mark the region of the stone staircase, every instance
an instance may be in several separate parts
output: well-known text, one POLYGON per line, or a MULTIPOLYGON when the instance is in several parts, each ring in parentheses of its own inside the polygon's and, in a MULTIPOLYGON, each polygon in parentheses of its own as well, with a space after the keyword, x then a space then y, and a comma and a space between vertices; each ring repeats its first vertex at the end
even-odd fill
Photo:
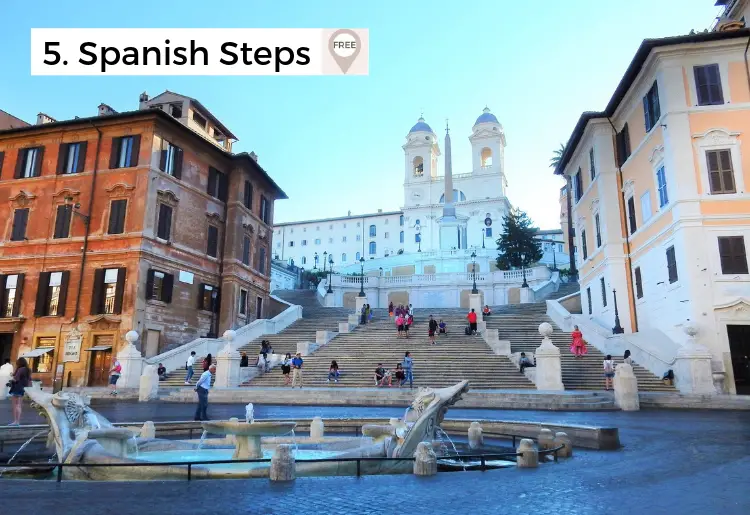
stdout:
POLYGON ((580 291, 580 286, 578 282, 570 282, 566 283, 561 283, 557 292, 551 292, 544 296, 540 301, 541 303, 545 300, 559 299, 580 291))

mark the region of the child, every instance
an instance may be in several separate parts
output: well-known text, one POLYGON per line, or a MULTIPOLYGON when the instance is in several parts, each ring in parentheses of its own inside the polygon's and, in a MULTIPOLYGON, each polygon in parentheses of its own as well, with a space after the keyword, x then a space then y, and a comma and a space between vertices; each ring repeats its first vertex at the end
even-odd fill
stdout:
POLYGON ((612 379, 614 376, 614 364, 611 355, 606 355, 603 365, 605 381, 605 391, 608 391, 612 386, 612 379))

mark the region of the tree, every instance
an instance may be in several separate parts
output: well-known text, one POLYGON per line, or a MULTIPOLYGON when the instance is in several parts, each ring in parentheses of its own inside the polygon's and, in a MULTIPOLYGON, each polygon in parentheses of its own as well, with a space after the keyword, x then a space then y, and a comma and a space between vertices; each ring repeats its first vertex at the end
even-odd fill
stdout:
POLYGON ((539 229, 534 227, 532 221, 525 212, 515 208, 503 219, 503 232, 497 242, 500 253, 497 259, 497 265, 499 269, 504 270, 526 266, 540 260, 543 254, 540 241, 534 238, 539 229))
POLYGON ((553 156, 550 160, 550 168, 556 169, 561 160, 566 147, 564 143, 560 143, 560 148, 553 151, 553 156))

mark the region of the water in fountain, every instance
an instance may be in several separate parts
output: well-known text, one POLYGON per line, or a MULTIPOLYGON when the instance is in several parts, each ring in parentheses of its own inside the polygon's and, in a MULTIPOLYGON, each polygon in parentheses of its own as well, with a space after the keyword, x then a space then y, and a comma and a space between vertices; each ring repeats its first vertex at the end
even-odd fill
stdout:
POLYGON ((290 433, 293 447, 294 451, 293 451, 296 456, 298 450, 298 446, 296 440, 295 431, 292 429, 290 433))
POLYGON ((54 463, 57 457, 57 453, 55 453, 49 458, 48 463, 54 463))
POLYGON ((254 408, 252 403, 248 403, 246 406, 245 411, 245 421, 248 423, 252 424, 254 421, 254 408))
POLYGON ((204 445, 205 440, 208 433, 209 432, 204 430, 201 436, 200 441, 198 445, 198 449, 202 449, 204 445))
POLYGON ((454 443, 448 434, 438 426, 436 428, 436 435, 440 442, 441 442, 441 446, 445 448, 444 452, 447 455, 448 450, 445 444, 445 439, 450 444, 456 456, 456 462, 461 463, 463 470, 466 471, 466 467, 465 463, 461 460, 458 452, 456 448, 454 443))
POLYGON ((403 417, 403 422, 406 423, 407 423, 407 418, 408 414, 412 408, 410 407, 412 406, 408 406, 405 410, 403 417))
MULTIPOLYGON (((10 465, 11 463, 16 457, 19 454, 31 443, 31 441, 40 436, 48 431, 48 428, 35 434, 24 443, 19 448, 7 462, 6 465, 10 465)), ((0 472, 0 478, 7 469, 3 468, 0 472)))
POLYGON ((135 434, 133 434, 132 439, 134 444, 136 459, 139 455, 139 452, 137 439, 135 434))
POLYGON ((86 412, 85 416, 86 416, 91 426, 96 429, 101 429, 102 426, 95 413, 91 412, 86 412))

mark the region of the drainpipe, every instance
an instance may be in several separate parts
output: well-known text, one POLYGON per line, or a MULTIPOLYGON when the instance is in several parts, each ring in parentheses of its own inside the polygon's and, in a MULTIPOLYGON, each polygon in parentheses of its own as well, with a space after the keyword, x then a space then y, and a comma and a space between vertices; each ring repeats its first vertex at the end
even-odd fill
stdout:
POLYGON ((744 53, 744 60, 748 85, 749 91, 750 89, 750 65, 748 62, 748 51, 750 48, 750 39, 749 37, 744 53))
MULTIPOLYGON (((627 220, 623 220, 626 216, 626 205, 623 191, 622 190, 624 184, 622 170, 617 154, 617 149, 615 144, 615 161, 617 165, 619 181, 618 186, 619 199, 621 207, 620 211, 621 215, 620 220, 621 224, 624 228, 626 248, 626 260, 628 273, 629 277, 626 283, 628 290, 628 303, 633 316, 632 327, 633 325, 633 332, 638 332, 638 321, 637 310, 635 304, 635 297, 633 289, 633 274, 631 256, 631 250, 629 238, 629 234, 627 220)), ((612 128, 616 137, 617 132, 611 118, 607 117, 608 122, 612 128)))
POLYGON ((91 184, 91 188, 87 211, 84 225, 85 229, 82 252, 80 269, 75 308, 72 322, 77 321, 79 312, 86 259, 92 214, 93 205, 95 194, 95 189, 98 171, 101 144, 102 136, 102 132, 95 124, 91 123, 91 125, 98 133, 91 184))
POLYGON ((570 176, 566 176, 566 188, 567 192, 566 197, 567 219, 568 242, 569 254, 569 263, 570 279, 574 281, 578 281, 578 271, 576 267, 574 249, 574 239, 572 219, 572 202, 571 195, 573 194, 572 189, 572 182, 570 176))
MULTIPOLYGON (((219 294, 217 297, 216 302, 218 303, 219 309, 218 313, 214 313, 211 320, 215 319, 216 329, 215 338, 219 338, 220 318, 221 299, 226 293, 223 287, 223 273, 225 253, 226 251, 227 225, 228 207, 229 199, 225 200, 223 212, 223 224, 221 250, 221 257, 219 261, 218 273, 219 277, 219 294)), ((228 328, 231 328, 234 324, 234 307, 236 303, 232 301, 230 312, 230 323, 228 328)))

